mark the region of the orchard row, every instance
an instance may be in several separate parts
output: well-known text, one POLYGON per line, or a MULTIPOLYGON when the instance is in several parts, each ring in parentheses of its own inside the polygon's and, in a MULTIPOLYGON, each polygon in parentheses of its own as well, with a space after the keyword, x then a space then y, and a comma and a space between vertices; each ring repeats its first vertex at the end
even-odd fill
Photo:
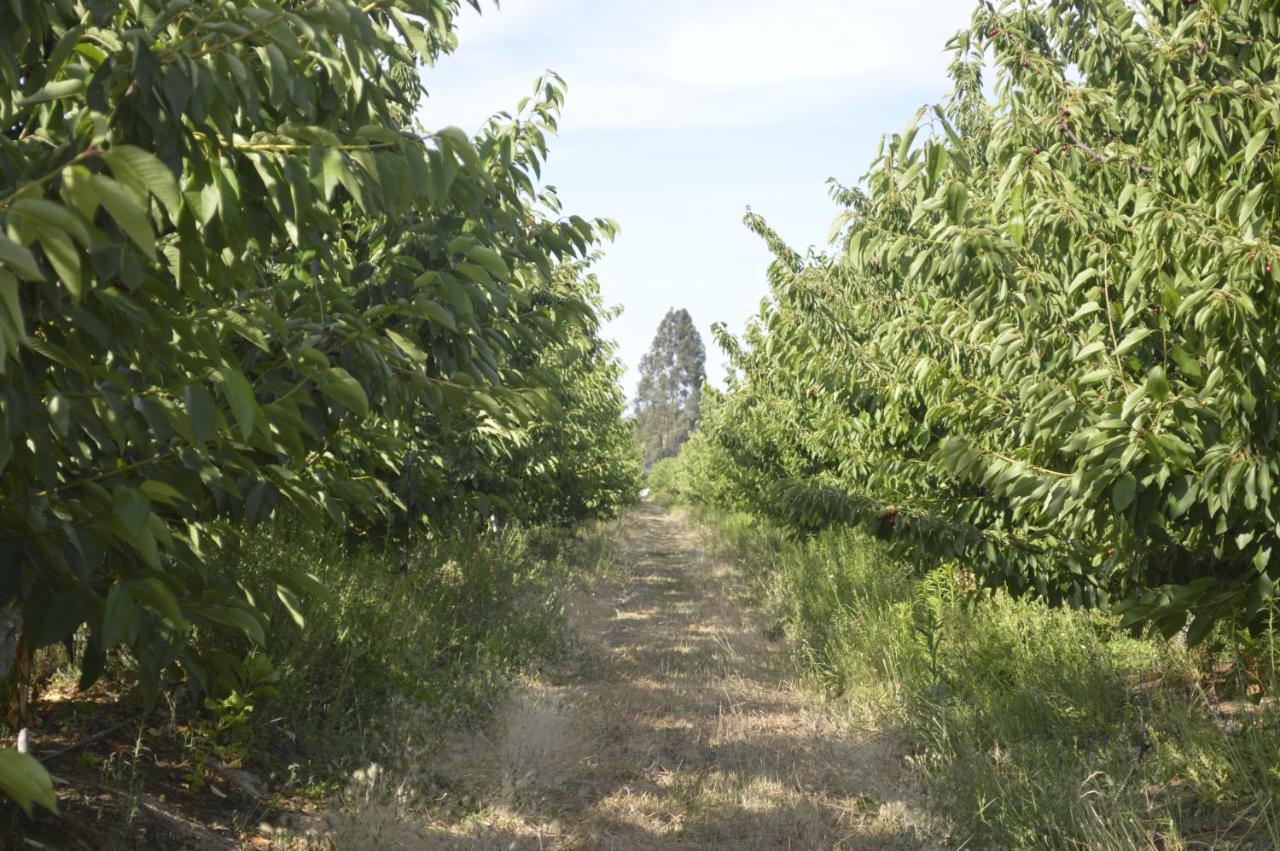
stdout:
POLYGON ((803 532, 834 523, 861 523, 921 561, 956 560, 985 585, 1066 603, 1118 607, 1132 624, 1154 624, 1169 635, 1188 627, 1193 643, 1218 621, 1260 629, 1274 612, 1280 569, 1280 334, 1280 13, 1267 4, 1160 0, 1047 0, 982 8, 952 43, 954 93, 943 107, 922 111, 903 133, 886 138, 862 188, 832 191, 842 208, 830 253, 802 257, 789 249, 756 217, 747 221, 773 248, 772 297, 741 340, 723 339, 735 365, 727 392, 708 399, 699 433, 685 451, 678 477, 688 496, 715 504, 744 507, 803 532))
MULTIPOLYGON (((547 78, 513 116, 499 115, 475 139, 454 128, 433 131, 419 71, 453 46, 458 0, 120 0, 15 0, 0 11, 0 391, 0 606, 19 610, 23 629, 10 675, 11 723, 23 724, 31 654, 59 641, 75 652, 87 686, 115 648, 126 648, 144 698, 152 702, 168 678, 180 672, 195 694, 210 685, 227 659, 202 657, 198 637, 209 630, 242 633, 247 647, 261 643, 272 600, 255 599, 209 564, 223 539, 284 515, 344 526, 353 537, 463 534, 497 522, 569 522, 610 513, 633 495, 636 470, 612 348, 598 336, 602 305, 586 264, 611 222, 563 215, 554 196, 536 185, 563 95, 558 79, 547 78)), ((43 774, 10 751, 0 753, 0 787, 23 802, 53 803, 43 774)), ((281 574, 276 596, 301 621, 308 596, 325 593, 309 575, 281 574)))

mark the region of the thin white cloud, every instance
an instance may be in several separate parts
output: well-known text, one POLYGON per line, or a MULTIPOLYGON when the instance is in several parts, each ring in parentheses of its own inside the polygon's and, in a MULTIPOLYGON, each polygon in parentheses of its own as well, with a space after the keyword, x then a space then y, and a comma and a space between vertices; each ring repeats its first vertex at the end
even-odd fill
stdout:
POLYGON ((699 7, 699 13, 680 21, 667 40, 655 70, 672 80, 723 90, 743 89, 782 82, 850 80, 877 75, 881 85, 901 85, 934 78, 945 69, 944 43, 962 21, 956 0, 898 0, 892 3, 838 2, 831 0, 756 0, 746 3, 719 2, 699 7))
POLYGON ((481 13, 477 13, 465 3, 457 20, 457 31, 460 41, 469 49, 500 45, 519 38, 540 23, 555 19, 564 19, 567 13, 571 13, 582 0, 481 0, 481 13))
POLYGON ((511 106, 529 90, 533 77, 550 67, 563 75, 571 84, 565 127, 584 129, 667 126, 674 127, 747 126, 877 91, 908 90, 940 80, 948 63, 943 47, 948 37, 967 21, 969 11, 964 0, 900 0, 891 3, 843 0, 703 0, 697 4, 672 0, 638 4, 599 0, 520 0, 461 19, 459 50, 428 77, 432 98, 424 115, 430 124, 455 123, 474 128, 492 111, 511 106))

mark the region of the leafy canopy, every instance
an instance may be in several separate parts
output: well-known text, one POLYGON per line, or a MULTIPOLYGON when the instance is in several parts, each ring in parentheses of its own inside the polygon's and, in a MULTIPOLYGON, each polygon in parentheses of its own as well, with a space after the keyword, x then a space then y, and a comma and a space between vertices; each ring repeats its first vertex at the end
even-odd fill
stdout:
POLYGON ((1280 310, 1280 17, 1273 4, 1152 0, 1025 0, 978 8, 971 26, 953 39, 955 92, 945 108, 922 111, 905 131, 887 138, 861 188, 832 188, 844 211, 836 222, 834 252, 805 258, 786 248, 758 217, 748 221, 774 249, 773 296, 741 342, 726 339, 737 375, 705 425, 706 491, 727 485, 734 498, 800 529, 859 520, 923 558, 959 558, 987 584, 1077 604, 1120 606, 1134 623, 1153 622, 1169 634, 1190 623, 1193 642, 1220 618, 1256 624, 1274 599, 1280 563, 1274 482, 1280 477, 1280 338, 1274 333, 1280 310), (985 61, 995 66, 990 101, 980 78, 985 61))
MULTIPOLYGON (((129 645, 143 696, 153 702, 165 671, 179 665, 198 693, 226 660, 199 658, 191 639, 205 629, 241 633, 247 646, 263 643, 267 607, 208 565, 226 522, 252 524, 285 510, 355 528, 394 521, 447 531, 503 509, 494 496, 519 488, 553 518, 609 512, 628 492, 630 455, 617 436, 622 401, 606 388, 617 370, 597 334, 598 299, 580 264, 614 225, 561 214, 556 198, 536 185, 564 92, 558 78, 548 77, 514 115, 498 115, 474 140, 455 128, 427 130, 414 118, 425 105, 419 70, 454 45, 455 0, 14 0, 0 7, 0 538, 0 604, 21 608, 25 651, 84 635, 83 682, 96 678, 109 649, 129 645), (582 466, 545 477, 550 451, 597 451, 589 474, 582 466), (548 434, 568 409, 571 434, 548 434), (591 397, 569 398, 570 380, 583 382, 591 397)), ((287 602, 324 590, 308 575, 280 575, 278 595, 287 602)), ((50 801, 22 793, 24 764, 0 765, 2 787, 26 801, 50 801)))

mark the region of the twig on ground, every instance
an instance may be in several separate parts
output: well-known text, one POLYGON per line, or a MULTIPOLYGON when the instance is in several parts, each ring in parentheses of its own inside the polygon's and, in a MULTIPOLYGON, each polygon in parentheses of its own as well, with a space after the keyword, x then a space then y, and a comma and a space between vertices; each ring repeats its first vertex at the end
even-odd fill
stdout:
POLYGON ((81 750, 105 738, 118 730, 141 720, 140 718, 132 718, 114 724, 76 743, 38 758, 41 763, 48 763, 59 758, 81 750))

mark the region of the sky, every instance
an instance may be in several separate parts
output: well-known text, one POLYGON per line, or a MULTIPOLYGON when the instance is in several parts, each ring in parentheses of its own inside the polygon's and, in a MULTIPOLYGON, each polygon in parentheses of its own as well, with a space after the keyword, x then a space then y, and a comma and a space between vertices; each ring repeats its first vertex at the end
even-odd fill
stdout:
POLYGON ((741 222, 748 207, 760 214, 793 248, 824 247, 837 209, 828 196, 827 178, 853 185, 869 167, 881 135, 901 130, 921 105, 941 102, 948 92, 946 43, 967 22, 975 4, 966 0, 505 0, 499 8, 485 0, 482 15, 466 6, 458 25, 459 47, 426 76, 429 97, 421 115, 428 128, 454 125, 475 133, 493 112, 513 110, 540 74, 552 69, 567 81, 566 105, 543 178, 556 188, 566 214, 615 219, 622 230, 596 267, 606 304, 624 307, 605 332, 619 344, 628 398, 634 395, 639 363, 668 308, 688 308, 706 343, 708 380, 722 383, 726 360, 709 333, 712 323, 723 322, 737 335, 768 294, 769 251, 741 222))

